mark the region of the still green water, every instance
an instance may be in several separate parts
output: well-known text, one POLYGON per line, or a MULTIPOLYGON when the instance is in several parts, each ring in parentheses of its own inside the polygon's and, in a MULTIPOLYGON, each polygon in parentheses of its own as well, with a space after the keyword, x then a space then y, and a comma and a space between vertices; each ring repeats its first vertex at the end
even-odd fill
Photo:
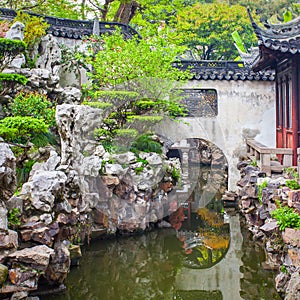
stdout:
MULTIPOLYGON (((228 216, 229 224, 224 224, 216 230, 217 225, 212 227, 208 238, 203 238, 203 230, 196 235, 199 239, 191 246, 191 239, 187 242, 189 233, 196 232, 194 224, 191 232, 187 230, 191 223, 184 223, 179 231, 172 229, 158 229, 139 236, 122 237, 111 240, 102 240, 94 242, 83 250, 83 256, 78 267, 73 267, 66 282, 67 289, 64 294, 39 298, 43 300, 129 300, 133 299, 142 300, 157 299, 207 300, 217 300, 221 299, 228 300, 249 299, 253 300, 264 299, 280 299, 274 288, 274 279, 275 273, 263 269, 261 264, 264 260, 264 253, 262 249, 251 241, 248 231, 244 229, 236 228, 229 234, 229 227, 239 224, 239 216, 228 216), (213 231, 219 236, 223 236, 223 242, 219 243, 211 238, 213 231), (230 239, 230 243, 226 245, 226 235, 230 239), (240 241, 232 241, 233 237, 240 241), (228 228, 228 236, 225 229, 228 228)), ((192 214, 193 223, 198 222, 203 226, 203 218, 199 218, 199 214, 192 214)))

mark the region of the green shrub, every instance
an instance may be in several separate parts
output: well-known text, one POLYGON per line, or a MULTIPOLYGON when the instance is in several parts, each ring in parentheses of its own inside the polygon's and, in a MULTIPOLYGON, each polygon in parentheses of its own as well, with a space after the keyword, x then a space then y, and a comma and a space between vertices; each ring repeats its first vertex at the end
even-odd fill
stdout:
POLYGON ((22 186, 23 183, 27 182, 29 175, 33 165, 34 165, 35 161, 36 160, 30 159, 26 161, 25 161, 21 168, 17 166, 16 171, 17 182, 19 187, 22 186))
POLYGON ((258 166, 258 164, 256 158, 255 158, 252 160, 251 161, 249 165, 256 167, 258 166))
POLYGON ((25 42, 20 40, 15 40, 3 38, 0 38, 0 69, 3 70, 12 60, 14 58, 19 54, 25 51, 25 50, 27 46, 25 42))
POLYGON ((28 81, 26 77, 22 75, 16 74, 0 73, 0 95, 4 95, 15 89, 16 84, 26 85, 27 81, 28 81))
POLYGON ((100 90, 95 92, 89 91, 93 99, 100 99, 100 100, 105 102, 114 103, 122 101, 126 101, 126 100, 130 101, 134 101, 138 98, 139 94, 135 92, 128 91, 104 90, 100 90))
POLYGON ((84 101, 83 100, 82 105, 86 105, 91 107, 101 109, 105 109, 111 107, 112 107, 113 104, 105 102, 100 102, 88 101, 84 101))
POLYGON ((271 216, 277 220, 279 227, 279 228, 282 232, 285 228, 300 228, 300 215, 296 213, 293 209, 287 206, 282 207, 281 203, 276 203, 279 207, 271 213, 271 216))
POLYGON ((147 152, 155 152, 159 154, 163 153, 162 152, 162 145, 158 142, 153 140, 152 135, 150 134, 144 134, 140 136, 133 142, 131 147, 130 150, 135 153, 140 151, 147 152))
POLYGON ((2 84, 2 82, 13 82, 14 84, 17 83, 24 85, 26 85, 26 84, 28 80, 24 75, 16 74, 4 73, 0 73, 0 84, 2 84))
POLYGON ((287 174, 290 179, 295 179, 295 180, 299 179, 299 176, 297 170, 293 167, 289 167, 287 168, 283 168, 283 171, 287 174))
POLYGON ((137 157, 136 162, 141 162, 143 166, 145 166, 149 164, 147 160, 145 159, 143 159, 139 157, 137 157))
POLYGON ((107 138, 111 136, 111 132, 109 130, 101 128, 97 129, 95 129, 94 132, 94 136, 96 139, 103 140, 107 140, 109 139, 107 138))
POLYGON ((5 140, 20 143, 25 143, 29 140, 31 140, 39 134, 46 133, 48 132, 48 127, 45 123, 44 120, 26 116, 25 117, 17 116, 15 117, 7 117, 1 120, 0 121, 0 136, 4 138, 5 140))
POLYGON ((178 169, 174 167, 173 166, 171 173, 172 178, 176 181, 174 182, 179 182, 181 178, 181 173, 180 169, 178 169))
POLYGON ((141 167, 137 167, 134 169, 136 174, 139 175, 143 172, 144 168, 144 166, 139 166, 141 167))
POLYGON ((292 180, 286 180, 286 181, 285 185, 291 189, 293 190, 297 190, 300 189, 300 184, 294 179, 290 179, 292 180))
POLYGON ((21 214, 19 209, 18 208, 14 208, 11 210, 9 210, 7 215, 8 225, 9 228, 14 229, 17 227, 21 225, 20 216, 21 214))
POLYGON ((47 125, 51 126, 55 126, 55 107, 47 97, 46 95, 43 95, 36 92, 23 93, 21 92, 15 97, 11 103, 9 103, 9 107, 10 113, 14 116, 28 116, 33 117, 39 119, 43 119, 47 125))
POLYGON ((261 184, 257 184, 257 194, 260 204, 262 201, 262 193, 263 189, 267 187, 268 186, 268 182, 267 181, 263 181, 261 184))

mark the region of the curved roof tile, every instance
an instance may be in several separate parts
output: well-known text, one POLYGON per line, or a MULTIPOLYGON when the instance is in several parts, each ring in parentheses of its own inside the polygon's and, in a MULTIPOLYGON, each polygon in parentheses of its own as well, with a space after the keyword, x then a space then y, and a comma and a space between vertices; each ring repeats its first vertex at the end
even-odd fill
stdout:
POLYGON ((245 67, 243 62, 221 61, 201 61, 185 60, 181 60, 181 61, 174 63, 173 66, 183 70, 190 70, 192 74, 192 79, 199 80, 235 80, 233 81, 239 80, 246 81, 244 80, 261 81, 275 81, 275 71, 271 70, 255 72, 248 67, 245 67))
POLYGON ((262 45, 272 50, 279 51, 283 53, 288 53, 295 54, 300 52, 300 17, 297 18, 289 22, 281 24, 276 24, 264 23, 264 29, 258 26, 258 25, 254 20, 248 8, 248 13, 253 27, 256 35, 258 39, 258 45, 260 46, 262 45))
MULTIPOLYGON (((44 16, 28 12, 31 15, 42 17, 51 26, 47 29, 47 33, 51 34, 58 37, 66 37, 70 39, 81 39, 85 36, 91 35, 93 32, 94 21, 80 20, 75 20, 59 18, 52 17, 48 16, 44 16)), ((140 34, 134 29, 130 26, 126 24, 115 22, 99 22, 99 30, 101 34, 114 31, 117 28, 121 28, 122 32, 126 38, 130 38, 134 36, 141 38, 140 34)), ((4 8, 0 8, 0 19, 4 19, 13 20, 17 13, 13 10, 4 8)))

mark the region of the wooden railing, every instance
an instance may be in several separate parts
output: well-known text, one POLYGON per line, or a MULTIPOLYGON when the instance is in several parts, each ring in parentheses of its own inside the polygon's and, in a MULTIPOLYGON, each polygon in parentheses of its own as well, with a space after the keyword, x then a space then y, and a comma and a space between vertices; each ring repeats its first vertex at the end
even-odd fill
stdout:
MULTIPOLYGON (((253 139, 246 139, 247 150, 247 154, 251 159, 256 161, 258 166, 262 172, 266 172, 268 176, 273 172, 282 172, 283 168, 291 167, 292 165, 293 154, 293 150, 289 148, 269 148, 262 144, 263 143, 258 142, 253 139), (280 162, 271 158, 280 157, 280 162)), ((300 149, 299 152, 300 154, 300 149)))

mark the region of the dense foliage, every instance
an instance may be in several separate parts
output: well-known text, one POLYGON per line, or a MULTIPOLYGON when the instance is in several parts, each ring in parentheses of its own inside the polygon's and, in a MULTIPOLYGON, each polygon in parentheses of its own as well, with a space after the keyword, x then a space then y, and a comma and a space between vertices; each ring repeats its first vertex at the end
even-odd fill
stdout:
POLYGON ((15 87, 17 84, 24 85, 27 83, 27 78, 23 75, 18 74, 0 73, 0 96, 7 94, 9 91, 13 91, 15 87))
POLYGON ((7 117, 1 120, 0 121, 0 136, 4 138, 5 140, 14 142, 19 143, 26 143, 36 137, 35 136, 39 134, 48 132, 48 127, 42 119, 38 119, 31 117, 27 117, 16 116, 14 117, 7 117))
POLYGON ((5 38, 0 38, 0 70, 2 70, 19 54, 25 51, 25 50, 27 46, 25 42, 24 41, 7 39, 5 38))
POLYGON ((21 92, 12 100, 9 103, 6 110, 6 117, 0 121, 0 136, 6 140, 15 143, 16 145, 20 144, 21 146, 30 142, 37 146, 44 146, 52 140, 52 137, 49 132, 49 127, 55 125, 55 110, 54 106, 45 95, 42 95, 36 92, 26 93, 21 92))
POLYGON ((174 117, 184 114, 184 108, 180 105, 178 96, 179 92, 175 90, 178 80, 182 81, 190 76, 189 72, 182 72, 171 65, 178 55, 184 51, 184 47, 169 44, 161 37, 145 39, 124 39, 121 33, 117 32, 115 34, 102 36, 100 40, 95 37, 86 40, 86 52, 76 55, 83 64, 92 66, 92 71, 88 72, 91 82, 87 87, 85 104, 104 109, 106 117, 99 129, 95 131, 96 137, 111 148, 110 144, 114 140, 120 145, 130 144, 137 135, 149 130, 163 119, 163 115, 174 117))
POLYGON ((51 126, 55 125, 55 108, 53 103, 48 99, 46 95, 43 95, 36 92, 32 92, 28 93, 20 92, 9 104, 9 114, 15 116, 30 116, 39 119, 43 119, 47 125, 51 126))
MULTIPOLYGON (((258 0, 251 1, 247 0, 231 0, 227 1, 211 0, 173 0, 169 1, 163 0, 130 0, 126 1, 118 0, 95 0, 74 2, 69 0, 37 0, 33 1, 24 0, 20 1, 7 1, 6 5, 11 8, 19 10, 29 10, 46 15, 75 19, 98 18, 103 21, 116 21, 129 24, 141 32, 143 36, 157 35, 158 32, 163 32, 165 40, 175 44, 183 44, 189 47, 197 59, 233 59, 238 56, 231 35, 235 30, 239 33, 247 48, 256 44, 249 18, 246 12, 248 6, 251 10, 253 15, 258 15, 258 19, 265 20, 269 19, 273 22, 283 21, 299 15, 299 5, 291 0, 272 0, 268 1, 258 0)), ((32 28, 38 31, 41 25, 32 20, 32 28)))
POLYGON ((227 4, 217 4, 198 4, 179 13, 177 18, 176 31, 181 39, 183 44, 187 45, 193 52, 196 58, 204 60, 234 60, 238 54, 234 46, 233 40, 231 36, 234 31, 238 32, 245 44, 246 48, 249 48, 255 44, 255 37, 252 31, 252 25, 250 24, 246 9, 243 7, 238 5, 230 6, 227 4))
POLYGON ((278 207, 278 208, 271 213, 272 217, 276 219, 278 223, 279 227, 280 230, 284 230, 286 228, 300 228, 300 215, 294 211, 294 209, 287 206, 283 206, 279 203, 277 203, 278 207))

